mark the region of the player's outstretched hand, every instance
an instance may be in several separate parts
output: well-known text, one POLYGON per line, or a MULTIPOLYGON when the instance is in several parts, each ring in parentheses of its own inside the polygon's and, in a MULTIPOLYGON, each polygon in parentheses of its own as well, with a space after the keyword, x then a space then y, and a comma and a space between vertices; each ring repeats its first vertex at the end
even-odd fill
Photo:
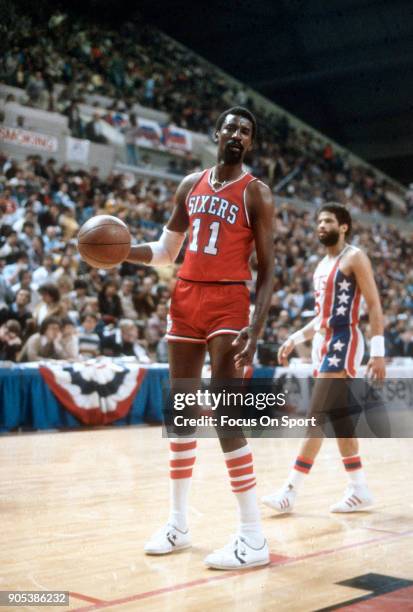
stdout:
POLYGON ((232 343, 233 346, 240 350, 234 355, 234 360, 236 368, 241 368, 252 364, 254 355, 256 350, 257 339, 250 327, 245 327, 240 331, 238 335, 232 343))
POLYGON ((288 359, 289 355, 294 351, 295 346, 294 342, 290 339, 289 338, 279 347, 277 358, 278 356, 278 362, 285 367, 288 366, 288 359))
POLYGON ((385 376, 385 361, 384 357, 371 357, 368 362, 366 370, 366 376, 373 380, 384 380, 385 376))

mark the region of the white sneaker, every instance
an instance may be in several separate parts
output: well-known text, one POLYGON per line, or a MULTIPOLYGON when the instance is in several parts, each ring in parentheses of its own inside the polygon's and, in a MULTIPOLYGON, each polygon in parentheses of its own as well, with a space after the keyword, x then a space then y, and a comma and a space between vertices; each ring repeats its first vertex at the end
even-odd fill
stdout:
POLYGON ((144 552, 149 555, 161 555, 173 553, 173 552, 187 548, 191 546, 191 541, 189 531, 184 532, 169 524, 167 524, 155 533, 145 545, 144 552))
POLYGON ((346 490, 345 494, 342 500, 330 507, 330 512, 337 513, 349 513, 363 510, 371 506, 374 500, 367 486, 359 487, 355 487, 354 485, 350 485, 346 490))
POLYGON ((260 548, 255 548, 248 544, 245 538, 241 536, 235 536, 230 542, 222 548, 214 551, 205 558, 204 562, 209 568, 226 570, 245 569, 252 567, 266 565, 270 562, 269 550, 266 539, 260 548))
POLYGON ((261 500, 265 505, 275 510, 280 513, 290 513, 293 509, 297 493, 290 484, 286 486, 274 494, 262 497, 261 500))

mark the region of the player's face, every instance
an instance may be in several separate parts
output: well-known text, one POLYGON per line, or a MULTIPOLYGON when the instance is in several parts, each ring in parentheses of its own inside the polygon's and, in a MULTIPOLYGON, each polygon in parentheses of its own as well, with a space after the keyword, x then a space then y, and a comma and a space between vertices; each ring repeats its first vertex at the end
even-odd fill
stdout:
POLYGON ((252 139, 253 127, 251 122, 246 118, 240 116, 229 114, 225 118, 220 130, 217 131, 218 145, 218 158, 228 164, 238 164, 242 162, 246 152, 252 149, 252 139))
POLYGON ((327 212, 323 212, 319 214, 318 220, 317 231, 320 242, 325 246, 334 246, 338 243, 340 236, 340 227, 343 228, 347 226, 340 226, 336 217, 334 214, 327 212))

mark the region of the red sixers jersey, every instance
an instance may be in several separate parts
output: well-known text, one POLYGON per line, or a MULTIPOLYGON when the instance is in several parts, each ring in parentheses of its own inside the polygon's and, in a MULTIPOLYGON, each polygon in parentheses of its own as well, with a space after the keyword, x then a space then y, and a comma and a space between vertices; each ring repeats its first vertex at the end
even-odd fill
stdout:
POLYGON ((213 188, 211 180, 212 168, 204 171, 197 183, 193 186, 186 199, 186 207, 189 219, 189 240, 183 264, 179 272, 180 277, 187 280, 210 282, 217 281, 242 281, 251 279, 249 261, 253 246, 253 233, 249 221, 245 198, 247 184, 257 179, 248 173, 243 173, 239 178, 224 185, 218 189, 213 188))

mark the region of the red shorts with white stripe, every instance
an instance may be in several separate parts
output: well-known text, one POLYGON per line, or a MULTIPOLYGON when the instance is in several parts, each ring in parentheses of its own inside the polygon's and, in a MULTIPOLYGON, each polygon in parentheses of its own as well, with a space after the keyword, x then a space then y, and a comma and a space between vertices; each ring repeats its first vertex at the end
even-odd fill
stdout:
POLYGON ((168 341, 194 342, 204 344, 214 337, 223 334, 237 335, 240 330, 249 325, 249 292, 244 283, 213 283, 195 282, 178 279, 172 297, 166 337, 168 341))

